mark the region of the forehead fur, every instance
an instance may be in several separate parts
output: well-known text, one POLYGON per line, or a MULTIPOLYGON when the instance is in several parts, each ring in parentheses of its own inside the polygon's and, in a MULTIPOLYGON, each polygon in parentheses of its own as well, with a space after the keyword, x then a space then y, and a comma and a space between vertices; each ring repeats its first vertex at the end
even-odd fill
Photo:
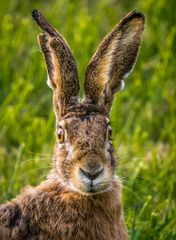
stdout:
POLYGON ((85 115, 75 115, 71 117, 71 116, 60 121, 59 124, 60 125, 66 130, 67 134, 67 140, 71 142, 81 144, 81 143, 89 141, 90 143, 93 142, 104 142, 105 137, 106 139, 106 134, 108 122, 109 120, 104 116, 100 114, 96 114, 92 113, 93 114, 85 115))

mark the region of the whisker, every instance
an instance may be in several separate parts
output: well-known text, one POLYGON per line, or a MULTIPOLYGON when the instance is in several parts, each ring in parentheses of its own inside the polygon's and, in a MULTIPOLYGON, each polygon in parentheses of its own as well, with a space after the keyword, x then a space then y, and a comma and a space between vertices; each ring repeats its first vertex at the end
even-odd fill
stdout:
POLYGON ((141 200, 142 199, 141 196, 140 196, 135 192, 126 186, 125 185, 121 187, 129 191, 136 197, 141 200))
POLYGON ((45 167, 36 168, 29 171, 28 171, 22 175, 21 174, 21 178, 26 177, 24 176, 29 175, 30 172, 30 174, 38 170, 45 169, 50 169, 49 166, 45 166, 45 167))
POLYGON ((22 161, 21 160, 20 166, 25 164, 28 163, 36 163, 38 160, 39 163, 43 163, 44 161, 48 162, 51 161, 50 158, 44 158, 46 157, 41 158, 40 156, 40 158, 36 157, 37 158, 32 158, 22 161))

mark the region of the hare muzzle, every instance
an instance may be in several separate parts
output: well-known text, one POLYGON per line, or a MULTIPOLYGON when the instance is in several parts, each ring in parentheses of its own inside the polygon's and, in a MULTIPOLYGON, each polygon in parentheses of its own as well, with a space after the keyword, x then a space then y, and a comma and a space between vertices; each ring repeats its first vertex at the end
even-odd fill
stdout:
POLYGON ((75 178, 73 178, 73 183, 77 189, 78 189, 84 193, 94 193, 107 190, 109 187, 112 180, 112 175, 111 171, 105 163, 103 163, 101 159, 97 159, 99 158, 98 155, 96 159, 93 158, 84 160, 88 163, 84 164, 84 163, 79 164, 76 170, 75 178))

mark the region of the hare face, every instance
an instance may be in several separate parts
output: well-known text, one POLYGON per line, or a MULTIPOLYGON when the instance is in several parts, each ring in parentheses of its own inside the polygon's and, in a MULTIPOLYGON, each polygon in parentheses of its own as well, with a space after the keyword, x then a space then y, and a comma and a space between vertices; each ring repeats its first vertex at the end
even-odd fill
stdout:
POLYGON ((33 16, 37 23, 43 31, 38 37, 39 45, 43 54, 46 65, 48 76, 48 84, 53 90, 54 111, 55 111, 57 127, 56 126, 57 137, 54 158, 54 164, 59 180, 67 186, 82 193, 95 193, 108 190, 112 184, 115 168, 115 159, 112 146, 109 137, 109 130, 108 119, 114 95, 123 85, 123 81, 133 69, 139 50, 141 37, 144 27, 144 18, 142 14, 134 11, 130 13, 116 25, 112 31, 103 39, 88 65, 85 75, 84 87, 85 97, 84 102, 80 103, 78 99, 79 87, 78 73, 76 63, 72 53, 67 43, 60 33, 55 30, 42 15, 39 11, 34 11, 33 16))
POLYGON ((63 129, 64 135, 64 141, 60 143, 57 135, 57 140, 56 144, 55 153, 54 164, 59 177, 63 180, 61 181, 65 183, 72 189, 80 192, 89 194, 107 190, 109 189, 113 180, 115 165, 115 158, 113 154, 113 150, 110 137, 111 131, 109 124, 109 120, 105 116, 98 114, 92 115, 94 114, 79 116, 69 117, 58 122, 57 131, 59 131, 59 129, 63 129))

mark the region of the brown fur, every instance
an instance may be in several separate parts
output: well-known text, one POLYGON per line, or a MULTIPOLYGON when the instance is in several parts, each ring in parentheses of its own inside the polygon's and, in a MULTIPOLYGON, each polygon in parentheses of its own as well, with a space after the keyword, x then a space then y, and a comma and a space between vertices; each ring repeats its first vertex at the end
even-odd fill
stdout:
POLYGON ((91 240, 97 239, 101 240, 112 239, 127 239, 126 231, 123 220, 120 191, 121 192, 120 185, 116 179, 113 183, 113 190, 105 193, 90 196, 82 195, 78 193, 67 190, 59 184, 55 176, 51 177, 35 189, 27 190, 16 199, 9 203, 1 207, 1 239, 5 240, 6 239, 51 239, 86 240, 84 239, 91 240))
POLYGON ((91 59, 86 71, 85 78, 85 93, 88 100, 99 104, 104 110, 108 114, 112 103, 113 95, 116 91, 120 88, 121 82, 125 76, 131 71, 134 65, 139 50, 141 35, 143 31, 144 27, 144 18, 142 14, 132 11, 123 19, 114 28, 103 40, 99 46, 97 50, 91 59))
POLYGON ((76 64, 70 49, 64 39, 47 21, 37 10, 34 10, 33 17, 44 32, 37 37, 45 60, 48 73, 50 87, 53 89, 54 103, 54 108, 56 116, 56 143, 53 158, 53 167, 48 177, 48 179, 35 188, 29 188, 25 190, 15 199, 5 204, 0 206, 0 240, 12 239, 19 239, 36 240, 41 239, 74 240, 124 240, 128 239, 123 217, 123 211, 121 197, 121 183, 118 177, 115 176, 116 159, 110 137, 109 121, 108 117, 113 95, 124 77, 133 67, 139 47, 141 34, 143 29, 144 19, 141 13, 132 12, 120 22, 108 36, 103 41, 100 45, 97 51, 91 60, 86 72, 85 87, 86 100, 80 102, 78 98, 79 86, 77 69, 76 64), (60 128, 64 134, 64 143, 60 142, 59 137, 57 133, 60 128))

